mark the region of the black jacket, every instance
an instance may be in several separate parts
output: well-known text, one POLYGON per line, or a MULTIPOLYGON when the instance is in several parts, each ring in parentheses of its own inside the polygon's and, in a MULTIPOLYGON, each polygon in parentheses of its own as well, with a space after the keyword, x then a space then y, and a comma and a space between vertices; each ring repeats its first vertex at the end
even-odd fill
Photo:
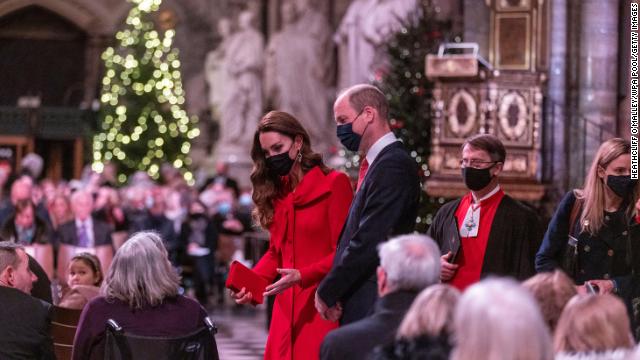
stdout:
POLYGON ((397 141, 383 148, 370 166, 360 189, 355 195, 339 240, 331 271, 320 284, 317 292, 320 298, 330 307, 341 301, 343 306, 342 325, 359 320, 370 313, 377 297, 375 271, 379 263, 376 246, 393 236, 412 232, 415 226, 420 189, 417 167, 415 162, 407 153, 402 143, 397 141))
POLYGON ((50 336, 50 319, 51 305, 13 288, 0 286, 0 321, 0 359, 10 359, 14 360, 27 359, 55 359, 52 340, 50 336))
POLYGON ((393 342, 398 328, 406 313, 417 295, 417 292, 400 290, 388 294, 377 300, 373 314, 361 320, 339 328, 329 333, 323 341, 320 351, 320 360, 341 359, 368 359, 372 354, 373 350, 376 346, 389 344, 393 342))
MULTIPOLYGON (((542 239, 542 229, 538 217, 532 210, 505 194, 496 211, 490 232, 481 272, 481 278, 489 275, 508 276, 523 280, 535 274, 534 263, 535 255, 542 239)), ((460 203, 460 199, 445 204, 436 214, 432 224, 426 234, 434 239, 439 246, 443 255, 451 251, 455 253, 451 239, 455 237, 454 232, 458 231, 455 222, 455 213, 460 203)))
MULTIPOLYGON (((638 233, 640 226, 635 224, 635 220, 626 218, 624 214, 619 214, 623 219, 615 223, 607 223, 593 236, 586 232, 581 232, 579 221, 575 222, 575 227, 572 232, 578 240, 578 273, 574 280, 577 284, 581 284, 588 280, 603 279, 612 279, 616 281, 621 294, 627 294, 630 286, 632 267, 630 256, 631 245, 628 241, 633 232, 638 233)), ((565 254, 569 232, 569 222, 570 214, 576 200, 575 194, 571 190, 565 196, 558 206, 545 234, 542 244, 536 256, 536 271, 551 271, 559 267, 565 254)))

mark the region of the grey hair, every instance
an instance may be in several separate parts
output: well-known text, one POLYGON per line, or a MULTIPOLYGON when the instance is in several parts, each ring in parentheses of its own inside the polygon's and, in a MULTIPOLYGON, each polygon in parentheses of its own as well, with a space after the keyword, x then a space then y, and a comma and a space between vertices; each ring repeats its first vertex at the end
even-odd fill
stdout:
POLYGON ((178 296, 180 278, 173 269, 168 259, 168 255, 161 238, 156 232, 144 231, 133 234, 117 251, 101 288, 101 294, 109 300, 117 299, 128 303, 131 308, 141 308, 145 306, 156 306, 162 303, 165 298, 178 296))
POLYGON ((466 290, 458 303, 454 317, 454 339, 456 343, 451 356, 452 360, 472 359, 511 360, 549 360, 553 358, 552 344, 550 335, 536 302, 532 295, 515 281, 507 278, 491 278, 477 283, 466 290))
POLYGON ((11 241, 0 241, 0 273, 2 273, 7 267, 11 266, 15 268, 20 264, 20 258, 17 253, 17 250, 25 251, 23 246, 11 241))
POLYGON ((440 273, 440 251, 436 243, 428 236, 416 234, 409 234, 396 237, 391 239, 386 242, 379 245, 378 249, 380 260, 380 265, 386 273, 387 277, 388 285, 392 290, 414 290, 419 291, 439 281, 440 273))
POLYGON ((453 331, 453 317, 454 311, 460 297, 460 292, 455 288, 449 285, 443 284, 436 284, 425 289, 418 295, 411 305, 398 329, 397 338, 412 339, 425 335, 436 337, 443 335, 450 336, 453 331))
POLYGON ((79 189, 71 194, 70 199, 70 201, 72 204, 76 202, 82 198, 85 198, 89 200, 93 203, 93 197, 91 193, 84 189, 79 189))

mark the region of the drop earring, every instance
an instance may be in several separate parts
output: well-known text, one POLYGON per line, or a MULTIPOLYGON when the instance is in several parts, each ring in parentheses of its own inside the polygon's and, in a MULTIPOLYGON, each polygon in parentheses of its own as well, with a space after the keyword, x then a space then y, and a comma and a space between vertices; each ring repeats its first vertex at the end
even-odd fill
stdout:
POLYGON ((300 162, 302 162, 302 157, 301 150, 299 150, 296 158, 298 162, 302 163, 300 162))

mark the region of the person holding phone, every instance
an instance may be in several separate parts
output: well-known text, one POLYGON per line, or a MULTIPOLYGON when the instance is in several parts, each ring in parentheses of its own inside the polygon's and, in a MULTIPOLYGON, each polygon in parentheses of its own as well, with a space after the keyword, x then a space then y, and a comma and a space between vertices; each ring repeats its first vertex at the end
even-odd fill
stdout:
MULTIPOLYGON (((265 296, 276 296, 264 359, 312 359, 318 357, 321 343, 327 333, 337 327, 338 323, 323 319, 314 306, 314 295, 319 284, 331 268, 339 236, 347 216, 353 195, 350 181, 345 174, 331 169, 324 165, 321 155, 313 152, 307 132, 292 115, 279 111, 271 111, 262 118, 255 133, 251 155, 254 165, 251 177, 255 206, 254 217, 262 227, 269 229, 270 235, 269 249, 252 270, 268 281, 265 296)), ((255 295, 242 289, 231 294, 238 304, 248 304, 255 295)))
POLYGON ((534 274, 534 258, 542 237, 542 230, 537 215, 530 209, 503 192, 499 184, 499 178, 506 160, 506 151, 503 144, 496 136, 489 134, 479 134, 465 140, 461 148, 462 157, 460 162, 463 181, 470 192, 461 198, 448 203, 438 210, 432 224, 426 233, 439 244, 442 253, 441 262, 442 267, 441 280, 459 289, 463 290, 488 275, 510 276, 523 281, 534 274))
POLYGON ((578 286, 578 292, 583 293, 593 291, 601 293, 617 293, 625 297, 633 286, 632 273, 633 261, 631 248, 637 241, 638 224, 636 216, 640 210, 638 181, 631 178, 630 142, 620 138, 613 138, 602 144, 593 160, 582 189, 578 189, 568 192, 558 206, 545 234, 542 244, 536 256, 536 270, 540 272, 562 267, 578 286), (573 262, 578 265, 573 269, 567 269, 568 257, 576 257, 573 262))

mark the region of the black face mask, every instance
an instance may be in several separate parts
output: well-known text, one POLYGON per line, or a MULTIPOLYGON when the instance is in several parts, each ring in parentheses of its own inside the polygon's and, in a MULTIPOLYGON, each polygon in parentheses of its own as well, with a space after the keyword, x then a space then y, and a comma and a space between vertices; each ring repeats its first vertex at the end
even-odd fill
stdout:
POLYGON ((342 144, 347 150, 354 151, 358 151, 361 139, 361 136, 352 130, 352 123, 337 125, 337 136, 342 144))
POLYGON ((616 175, 608 175, 606 182, 607 186, 618 196, 622 198, 627 198, 633 191, 638 181, 637 179, 632 179, 627 175, 614 176, 616 175))
POLYGON ((486 187, 492 180, 492 176, 490 170, 493 166, 483 169, 478 169, 470 167, 462 167, 462 176, 466 187, 473 191, 477 191, 482 189, 486 187))
POLYGON ((289 151, 268 157, 266 161, 267 166, 272 174, 279 176, 286 176, 290 172, 293 165, 295 161, 289 157, 289 151))

